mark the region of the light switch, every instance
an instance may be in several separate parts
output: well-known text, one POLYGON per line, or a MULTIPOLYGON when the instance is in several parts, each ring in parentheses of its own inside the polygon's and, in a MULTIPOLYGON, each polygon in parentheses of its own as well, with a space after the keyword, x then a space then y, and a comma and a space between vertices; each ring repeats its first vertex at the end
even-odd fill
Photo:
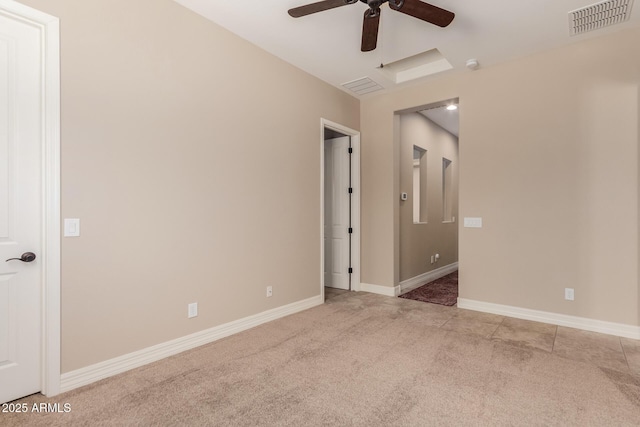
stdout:
POLYGON ((198 306, 197 301, 196 303, 192 303, 188 304, 188 318, 192 318, 197 316, 198 314, 198 306))
POLYGON ((464 217, 464 227, 467 228, 482 228, 482 217, 464 217))
POLYGON ((76 218, 64 218, 64 237, 76 237, 80 236, 80 219, 76 218))

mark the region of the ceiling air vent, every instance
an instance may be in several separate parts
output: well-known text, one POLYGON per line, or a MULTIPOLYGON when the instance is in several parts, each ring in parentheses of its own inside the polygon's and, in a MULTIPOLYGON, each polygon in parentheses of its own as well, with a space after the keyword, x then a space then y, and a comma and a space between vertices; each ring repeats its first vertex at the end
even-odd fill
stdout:
POLYGON ((607 0, 579 9, 569 12, 569 27, 571 36, 599 29, 611 25, 620 23, 629 19, 632 6, 634 0, 607 0))
POLYGON ((362 95, 385 89, 381 85, 371 79, 367 77, 362 78, 345 83, 342 84, 342 86, 358 95, 362 95))

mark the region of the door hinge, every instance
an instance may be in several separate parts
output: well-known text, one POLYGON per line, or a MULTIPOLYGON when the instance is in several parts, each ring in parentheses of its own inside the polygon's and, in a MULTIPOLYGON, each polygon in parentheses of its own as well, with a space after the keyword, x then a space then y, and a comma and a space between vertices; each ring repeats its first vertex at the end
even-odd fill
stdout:
POLYGON ((353 273, 353 268, 351 267, 348 268, 348 273, 351 274, 353 273))
POLYGON ((353 153, 353 148, 351 147, 348 148, 348 153, 351 154, 353 153))
POLYGON ((353 233, 353 228, 351 227, 348 228, 348 233, 351 234, 353 233))
POLYGON ((351 187, 348 188, 348 193, 351 194, 353 193, 353 188, 351 187))

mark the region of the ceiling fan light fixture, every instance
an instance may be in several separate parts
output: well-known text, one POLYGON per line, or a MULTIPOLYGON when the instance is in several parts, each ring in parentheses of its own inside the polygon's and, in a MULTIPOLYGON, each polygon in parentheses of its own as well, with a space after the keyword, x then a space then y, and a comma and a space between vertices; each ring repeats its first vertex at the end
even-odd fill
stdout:
POLYGON ((401 9, 404 3, 404 0, 388 0, 389 3, 392 7, 393 8, 397 10, 401 9))

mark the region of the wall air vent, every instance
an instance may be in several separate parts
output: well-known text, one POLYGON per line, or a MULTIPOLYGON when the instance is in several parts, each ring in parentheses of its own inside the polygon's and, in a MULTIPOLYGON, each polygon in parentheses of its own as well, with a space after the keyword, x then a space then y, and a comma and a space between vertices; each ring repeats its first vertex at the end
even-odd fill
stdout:
POLYGON ((382 86, 368 77, 365 77, 345 83, 342 84, 342 86, 354 93, 358 95, 363 95, 385 89, 382 86))
POLYGON ((607 0, 586 7, 569 12, 569 25, 570 35, 575 35, 580 34, 623 22, 629 19, 633 2, 633 0, 607 0))

